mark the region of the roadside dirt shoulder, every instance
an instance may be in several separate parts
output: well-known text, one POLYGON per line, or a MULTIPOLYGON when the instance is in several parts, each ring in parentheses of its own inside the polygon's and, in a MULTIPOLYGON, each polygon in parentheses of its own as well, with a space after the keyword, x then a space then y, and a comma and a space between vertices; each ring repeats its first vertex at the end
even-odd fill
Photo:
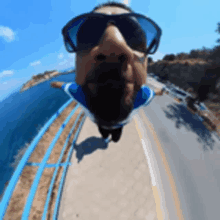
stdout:
MULTIPOLYGON (((10 220, 17 220, 21 219, 22 214, 29 192, 38 169, 38 166, 26 166, 23 171, 17 184, 9 204, 5 217, 5 219, 10 220)), ((45 133, 32 154, 28 162, 31 163, 40 163, 42 160, 50 144, 54 138, 60 127, 65 120, 76 105, 77 104, 74 100, 54 122, 51 126, 45 133)), ((41 219, 43 212, 48 190, 53 174, 55 167, 45 168, 39 183, 32 206, 30 214, 28 219, 41 219)), ((48 164, 52 164, 57 163, 62 149, 70 130, 81 111, 81 108, 79 108, 72 117, 69 122, 64 129, 53 150, 47 163, 48 164)), ((49 206, 48 215, 47 219, 51 219, 55 203, 57 193, 63 169, 63 167, 59 167, 58 173, 56 179, 53 189, 52 197, 49 206)), ((66 150, 62 159, 61 163, 65 162, 70 148, 76 132, 83 117, 84 112, 70 137, 66 150)))

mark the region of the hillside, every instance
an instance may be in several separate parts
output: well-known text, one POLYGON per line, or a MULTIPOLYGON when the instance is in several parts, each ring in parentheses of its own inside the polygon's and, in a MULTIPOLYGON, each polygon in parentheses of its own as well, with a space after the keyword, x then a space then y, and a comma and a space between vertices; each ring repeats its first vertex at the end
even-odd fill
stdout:
POLYGON ((162 82, 166 82, 168 81, 181 88, 191 93, 195 98, 200 100, 204 102, 209 109, 220 119, 220 47, 216 47, 215 49, 207 51, 201 50, 193 51, 189 54, 183 53, 176 55, 173 54, 164 56, 163 60, 156 62, 151 61, 148 65, 148 73, 154 73, 159 76, 162 82))

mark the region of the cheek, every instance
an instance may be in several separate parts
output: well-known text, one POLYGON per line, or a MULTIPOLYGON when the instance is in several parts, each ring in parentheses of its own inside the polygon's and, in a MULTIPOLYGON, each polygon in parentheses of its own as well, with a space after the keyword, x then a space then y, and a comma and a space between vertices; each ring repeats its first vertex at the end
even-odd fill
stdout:
POLYGON ((132 104, 134 96, 134 88, 135 90, 134 86, 135 87, 133 83, 129 83, 125 85, 125 100, 124 100, 126 105, 128 105, 128 106, 132 104))
POLYGON ((128 66, 125 62, 124 65, 122 69, 123 73, 123 78, 124 76, 126 80, 130 83, 134 83, 135 81, 134 73, 133 72, 133 68, 131 64, 128 64, 128 66))
POLYGON ((134 55, 133 66, 133 70, 137 85, 139 86, 143 86, 141 85, 146 84, 147 72, 147 56, 144 56, 144 54, 139 52, 135 52, 134 55))
POLYGON ((133 69, 137 85, 139 86, 143 86, 141 85, 146 84, 147 72, 147 66, 143 63, 138 62, 134 62, 133 69))
POLYGON ((86 79, 86 77, 91 70, 94 66, 95 65, 91 62, 91 58, 89 61, 88 57, 83 57, 83 58, 79 56, 78 57, 77 55, 75 64, 76 66, 76 78, 75 80, 77 84, 82 85, 85 83, 86 79))

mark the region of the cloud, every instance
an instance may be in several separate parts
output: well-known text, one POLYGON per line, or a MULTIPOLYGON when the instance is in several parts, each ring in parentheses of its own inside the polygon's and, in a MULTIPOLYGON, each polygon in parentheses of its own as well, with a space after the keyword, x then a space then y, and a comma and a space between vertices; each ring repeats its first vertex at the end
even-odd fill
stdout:
POLYGON ((64 54, 62 53, 61 52, 58 56, 59 59, 63 59, 64 58, 64 54))
POLYGON ((0 83, 1 84, 0 88, 0 92, 6 91, 8 92, 9 90, 9 92, 15 88, 16 86, 16 88, 22 84, 21 80, 13 79, 0 83))
POLYGON ((11 80, 6 82, 3 82, 0 86, 0 102, 6 98, 11 94, 17 90, 20 89, 20 88, 24 82, 25 81, 14 79, 11 80))
POLYGON ((35 61, 31 63, 30 62, 30 66, 36 66, 41 64, 41 61, 37 60, 39 61, 35 61))
POLYGON ((72 59, 73 58, 74 59, 76 55, 72 53, 67 55, 69 56, 68 57, 72 59))
POLYGON ((59 66, 62 66, 68 63, 68 60, 65 59, 65 60, 59 63, 59 66))
POLYGON ((59 70, 63 70, 65 67, 65 69, 68 68, 74 68, 75 64, 75 60, 72 59, 74 58, 67 58, 69 59, 65 59, 58 63, 55 67, 55 70, 56 68, 59 72, 59 70))
POLYGON ((122 3, 127 4, 125 5, 130 6, 131 0, 122 0, 122 3))
POLYGON ((15 40, 15 34, 12 29, 8 28, 10 27, 0 26, 0 37, 3 37, 5 41, 9 42, 13 42, 11 41, 15 40))
POLYGON ((14 71, 12 70, 6 70, 0 73, 0 78, 1 78, 13 75, 14 73, 14 71))

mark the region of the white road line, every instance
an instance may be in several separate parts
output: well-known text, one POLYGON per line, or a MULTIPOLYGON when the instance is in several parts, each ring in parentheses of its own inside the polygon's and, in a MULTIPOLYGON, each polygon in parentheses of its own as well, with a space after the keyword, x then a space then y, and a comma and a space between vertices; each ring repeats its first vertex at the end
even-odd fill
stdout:
POLYGON ((162 191, 163 187, 162 181, 160 177, 159 169, 157 165, 155 166, 156 163, 153 162, 157 160, 156 159, 155 156, 152 150, 152 146, 146 133, 139 116, 135 114, 134 118, 138 125, 139 130, 141 133, 142 138, 141 139, 142 145, 147 161, 150 173, 151 181, 153 187, 152 188, 152 189, 157 188, 159 198, 155 198, 156 205, 160 207, 162 214, 163 218, 157 219, 159 220, 161 219, 166 220, 170 220, 169 215, 169 213, 166 206, 165 197, 163 190, 162 191))

